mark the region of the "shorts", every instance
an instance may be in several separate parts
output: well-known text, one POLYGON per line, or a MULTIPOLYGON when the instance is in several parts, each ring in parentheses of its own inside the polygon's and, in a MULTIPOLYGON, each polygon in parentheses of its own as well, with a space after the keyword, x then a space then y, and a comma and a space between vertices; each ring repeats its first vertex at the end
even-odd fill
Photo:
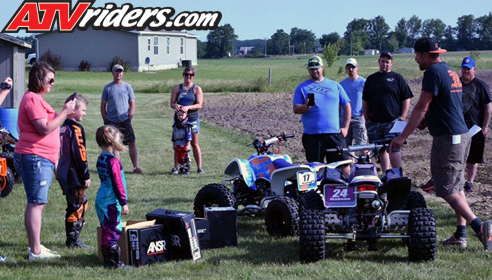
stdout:
POLYGON ((189 122, 193 125, 192 128, 192 132, 195 133, 199 133, 200 131, 200 122, 198 118, 196 121, 191 121, 189 122))
POLYGON ((349 146, 353 144, 356 145, 360 145, 367 144, 367 132, 366 128, 365 123, 362 117, 357 117, 359 118, 352 118, 350 122, 350 124, 347 135, 345 138, 346 140, 346 145, 349 146))
POLYGON ((349 159, 349 157, 342 153, 326 153, 325 150, 331 148, 335 148, 340 147, 347 148, 346 144, 345 139, 341 133, 335 133, 331 134, 303 134, 302 139, 303 146, 305 150, 306 156, 306 160, 309 162, 324 162, 325 157, 327 163, 329 163, 349 159))
MULTIPOLYGON (((195 133, 199 133, 200 131, 200 125, 199 116, 197 116, 196 120, 192 121, 189 119, 188 118, 188 122, 193 125, 192 128, 192 132, 195 133)), ((178 122, 177 115, 176 117, 176 113, 175 112, 173 119, 174 123, 178 122)))
POLYGON ((469 154, 466 162, 469 163, 475 164, 476 163, 484 163, 483 157, 485 142, 485 138, 482 132, 480 131, 472 137, 471 142, 471 144, 469 154))
POLYGON ((14 165, 16 169, 20 174, 23 182, 27 198, 27 202, 33 204, 44 204, 48 202, 48 191, 52 183, 55 164, 49 160, 39 156, 30 154, 24 154, 14 153, 14 165))
POLYGON ((467 133, 461 135, 461 140, 459 144, 452 144, 452 135, 445 135, 434 137, 433 138, 431 153, 431 173, 434 180, 436 195, 443 198, 452 194, 457 194, 462 191, 464 186, 465 160, 467 158, 470 145, 470 135, 467 133))
POLYGON ((130 119, 125 120, 127 121, 119 122, 115 122, 117 123, 107 120, 105 120, 104 124, 107 125, 111 125, 117 128, 123 135, 122 143, 125 145, 128 145, 128 143, 134 143, 136 140, 134 131, 130 119))
MULTIPOLYGON (((383 123, 375 122, 368 120, 366 120, 367 135, 370 143, 377 141, 381 141, 385 140, 389 141, 399 135, 398 133, 391 133, 389 132, 392 128, 393 127, 396 120, 395 120, 391 122, 383 123)), ((400 149, 394 149, 393 152, 400 152, 400 149)))

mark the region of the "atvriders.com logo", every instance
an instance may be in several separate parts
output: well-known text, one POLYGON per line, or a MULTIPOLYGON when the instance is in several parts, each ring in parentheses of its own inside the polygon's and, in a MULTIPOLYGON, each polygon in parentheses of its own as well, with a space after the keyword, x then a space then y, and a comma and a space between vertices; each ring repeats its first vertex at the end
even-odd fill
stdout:
POLYGON ((1 32, 6 33, 15 33, 23 29, 28 33, 41 33, 52 32, 56 23, 58 32, 73 32, 75 28, 82 30, 92 27, 97 30, 135 30, 142 31, 148 28, 153 31, 164 30, 213 30, 217 29, 222 16, 221 12, 182 12, 175 16, 175 10, 169 7, 161 8, 144 8, 138 7, 134 8, 132 4, 124 4, 119 7, 113 3, 106 3, 103 8, 92 8, 95 0, 78 1, 74 9, 72 9, 71 1, 62 1, 58 0, 46 1, 39 1, 25 0, 1 32))

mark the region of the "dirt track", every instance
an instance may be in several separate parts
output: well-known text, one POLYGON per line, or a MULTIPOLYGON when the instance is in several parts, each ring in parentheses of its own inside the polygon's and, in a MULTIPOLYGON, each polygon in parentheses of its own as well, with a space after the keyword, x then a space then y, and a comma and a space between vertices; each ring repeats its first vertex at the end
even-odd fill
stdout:
MULTIPOLYGON (((202 120, 215 125, 232 128, 259 137, 263 137, 282 132, 293 133, 297 136, 283 144, 283 151, 291 156, 296 155, 300 162, 304 160, 304 151, 301 143, 302 123, 299 115, 295 115, 292 110, 292 102, 293 92, 280 92, 276 93, 241 93, 217 96, 206 96, 201 115, 202 120)), ((409 138, 406 145, 402 150, 405 174, 411 177, 414 184, 418 186, 425 183, 430 177, 429 159, 431 138, 427 130, 414 132, 409 138)), ((489 173, 492 169, 492 151, 490 145, 490 140, 487 140, 485 150, 485 163, 479 166, 479 170, 475 180, 475 191, 468 198, 472 208, 482 219, 492 219, 492 180, 489 173)), ((411 102, 410 113, 418 99, 421 87, 421 79, 408 82, 415 96, 411 102)), ((477 73, 477 77, 485 80, 492 88, 492 70, 485 70, 477 73)))

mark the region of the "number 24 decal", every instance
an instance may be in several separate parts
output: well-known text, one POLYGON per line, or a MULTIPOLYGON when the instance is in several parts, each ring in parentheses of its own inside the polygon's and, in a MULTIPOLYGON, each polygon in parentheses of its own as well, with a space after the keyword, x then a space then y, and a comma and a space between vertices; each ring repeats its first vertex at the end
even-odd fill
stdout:
POLYGON ((333 193, 332 197, 338 198, 339 197, 347 197, 348 195, 348 190, 346 189, 335 189, 333 193))

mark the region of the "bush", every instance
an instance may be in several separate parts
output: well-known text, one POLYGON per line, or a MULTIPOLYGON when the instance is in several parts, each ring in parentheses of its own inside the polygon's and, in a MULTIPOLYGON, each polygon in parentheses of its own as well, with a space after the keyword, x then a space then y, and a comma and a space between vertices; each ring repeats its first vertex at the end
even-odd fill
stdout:
POLYGON ((91 66, 89 62, 85 60, 82 60, 79 65, 79 71, 88 71, 86 72, 90 71, 90 66, 91 66))
POLYGON ((54 54, 49 49, 40 57, 39 61, 43 61, 51 65, 55 71, 58 71, 62 69, 61 66, 61 57, 54 54))
POLYGON ((114 65, 119 64, 123 66, 125 72, 130 71, 131 67, 130 68, 130 64, 128 60, 125 60, 119 57, 120 56, 115 56, 110 63, 109 68, 110 73, 114 65))
POLYGON ((480 57, 480 51, 478 50, 472 50, 471 52, 470 50, 470 55, 475 61, 479 59, 480 57))

